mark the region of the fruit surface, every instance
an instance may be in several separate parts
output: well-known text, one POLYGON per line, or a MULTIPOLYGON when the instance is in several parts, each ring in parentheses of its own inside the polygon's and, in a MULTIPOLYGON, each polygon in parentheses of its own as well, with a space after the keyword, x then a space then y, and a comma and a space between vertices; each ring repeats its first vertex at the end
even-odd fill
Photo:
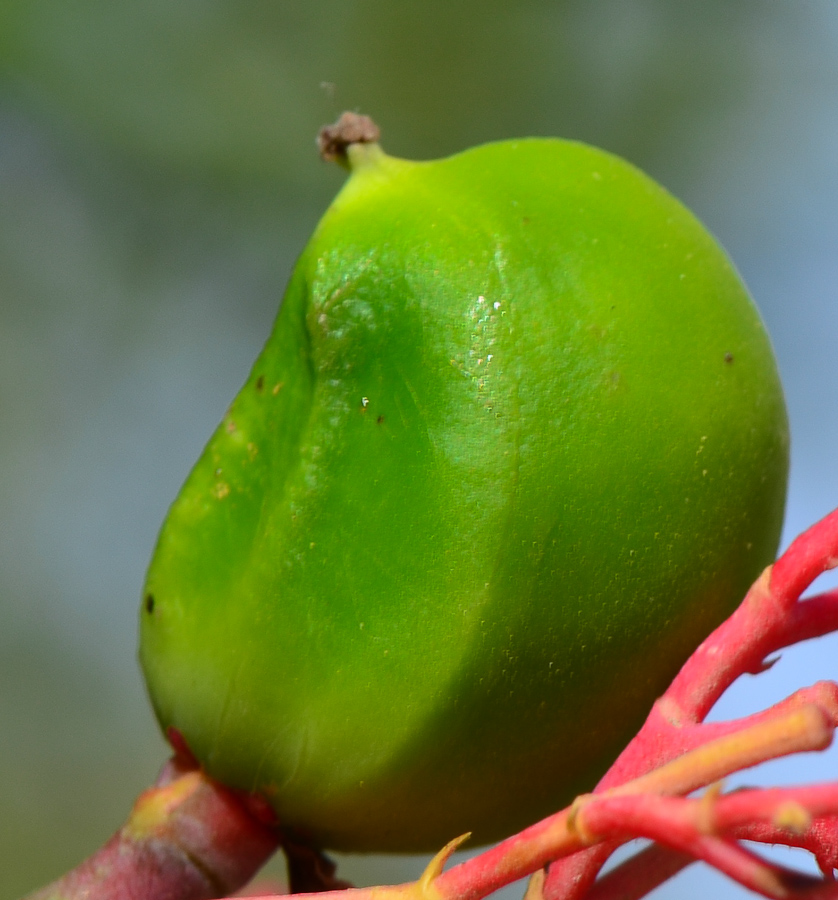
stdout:
POLYGON ((434 849, 467 830, 480 842, 502 837, 588 791, 638 726, 693 647, 734 608, 776 549, 784 501, 788 448, 785 407, 770 345, 754 307, 726 256, 694 217, 660 187, 620 159, 576 142, 531 139, 485 145, 444 160, 418 164, 386 157, 374 143, 349 146, 352 173, 298 261, 268 344, 170 510, 150 566, 141 614, 141 660, 159 723, 177 728, 211 776, 266 795, 284 826, 323 848, 358 851, 434 849))

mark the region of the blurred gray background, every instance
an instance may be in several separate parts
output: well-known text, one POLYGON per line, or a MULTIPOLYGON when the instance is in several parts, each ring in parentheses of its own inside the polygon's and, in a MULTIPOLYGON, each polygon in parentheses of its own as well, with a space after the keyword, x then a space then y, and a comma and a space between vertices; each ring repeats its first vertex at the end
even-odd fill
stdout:
MULTIPOLYGON (((489 139, 535 134, 568 136, 600 145, 640 165, 691 206, 723 242, 750 286, 773 337, 787 391, 793 434, 793 467, 784 542, 838 504, 838 8, 834 0, 558 0, 393 2, 389 0, 144 0, 3 0, 0 11, 0 898, 14 898, 79 861, 115 829, 167 755, 145 700, 135 656, 135 618, 144 570, 164 512, 266 338, 293 261, 343 177, 317 159, 313 140, 319 126, 349 107, 375 115, 390 153, 416 158, 441 156, 489 139)), ((838 676, 838 641, 823 640, 788 654, 772 672, 737 686, 719 714, 742 713, 814 680, 838 676)), ((425 860, 341 860, 343 874, 365 882, 413 878, 425 860)), ((774 765, 747 778, 801 781, 838 775, 835 754, 774 765)), ((658 897, 743 896, 721 878, 694 866, 658 897)))

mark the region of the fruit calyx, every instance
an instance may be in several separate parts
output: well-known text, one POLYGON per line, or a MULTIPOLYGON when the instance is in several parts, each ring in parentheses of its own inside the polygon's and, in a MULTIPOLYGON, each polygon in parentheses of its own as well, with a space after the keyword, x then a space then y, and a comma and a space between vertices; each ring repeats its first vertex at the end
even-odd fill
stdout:
POLYGON ((346 110, 333 125, 324 126, 318 134, 317 143, 321 158, 326 161, 338 163, 346 168, 356 169, 367 160, 379 156, 382 152, 378 144, 380 129, 370 117, 346 110))

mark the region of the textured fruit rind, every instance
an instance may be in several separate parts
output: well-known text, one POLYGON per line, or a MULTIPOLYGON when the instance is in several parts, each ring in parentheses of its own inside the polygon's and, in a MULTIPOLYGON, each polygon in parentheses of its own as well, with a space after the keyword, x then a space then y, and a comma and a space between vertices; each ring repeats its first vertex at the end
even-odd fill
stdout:
POLYGON ((148 576, 142 619, 141 660, 159 721, 180 731, 210 774, 232 785, 265 793, 285 826, 322 846, 347 850, 428 850, 467 830, 485 842, 529 823, 592 787, 697 642, 732 609, 777 549, 789 454, 785 407, 770 345, 754 307, 726 256, 690 213, 642 173, 613 156, 578 143, 531 139, 487 145, 432 163, 409 163, 357 146, 353 174, 324 217, 296 266, 275 327, 252 373, 182 489, 162 529, 148 576))

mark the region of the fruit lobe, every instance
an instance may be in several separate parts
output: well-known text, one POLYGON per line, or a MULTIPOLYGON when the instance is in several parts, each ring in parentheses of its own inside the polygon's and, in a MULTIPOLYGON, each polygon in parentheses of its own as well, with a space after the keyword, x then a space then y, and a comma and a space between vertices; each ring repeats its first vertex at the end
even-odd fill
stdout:
POLYGON ((375 143, 348 147, 351 175, 298 260, 272 333, 254 368, 168 513, 149 570, 141 622, 141 660, 160 725, 177 728, 212 777, 266 795, 285 827, 321 847, 356 851, 433 849, 466 830, 486 842, 527 824, 593 786, 698 641, 730 612, 777 548, 789 452, 785 408, 771 349, 753 304, 725 255, 692 215, 644 174, 609 154, 574 142, 530 139, 485 145, 444 160, 418 164, 385 156, 375 143))

